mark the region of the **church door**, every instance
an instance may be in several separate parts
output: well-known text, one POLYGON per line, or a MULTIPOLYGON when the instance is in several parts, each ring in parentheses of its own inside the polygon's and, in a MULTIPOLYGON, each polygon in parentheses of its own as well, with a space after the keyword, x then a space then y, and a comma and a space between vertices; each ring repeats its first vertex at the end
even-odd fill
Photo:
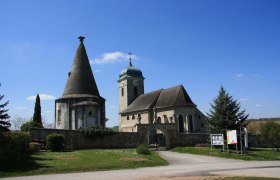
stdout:
POLYGON ((184 124, 183 117, 184 116, 180 115, 178 120, 179 122, 179 132, 184 132, 184 124))

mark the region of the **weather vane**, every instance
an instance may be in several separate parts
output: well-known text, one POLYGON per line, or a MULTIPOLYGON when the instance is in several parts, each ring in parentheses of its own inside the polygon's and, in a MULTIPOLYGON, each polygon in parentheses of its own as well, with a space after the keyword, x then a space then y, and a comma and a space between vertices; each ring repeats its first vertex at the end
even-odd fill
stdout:
POLYGON ((130 52, 128 53, 129 57, 130 64, 128 65, 132 66, 132 63, 131 62, 133 53, 130 52))
POLYGON ((81 41, 79 42, 83 42, 85 38, 84 36, 80 36, 77 38, 81 41))

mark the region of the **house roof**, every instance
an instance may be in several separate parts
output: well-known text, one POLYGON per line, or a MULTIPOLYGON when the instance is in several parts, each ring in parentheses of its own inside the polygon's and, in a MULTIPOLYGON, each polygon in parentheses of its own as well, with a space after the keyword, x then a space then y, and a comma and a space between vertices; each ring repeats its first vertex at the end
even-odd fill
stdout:
POLYGON ((156 108, 156 109, 163 108, 173 107, 184 106, 196 106, 192 101, 191 99, 182 85, 177 86, 166 89, 162 89, 154 91, 149 93, 143 94, 138 97, 125 109, 121 112, 119 113, 121 114, 125 113, 129 113, 141 111, 147 111, 145 110, 156 108))
POLYGON ((79 37, 80 41, 80 43, 77 49, 73 64, 71 70, 68 74, 68 78, 63 94, 61 98, 68 98, 81 96, 86 95, 91 95, 95 96, 100 97, 98 89, 93 75, 89 61, 83 41, 84 37, 79 37))

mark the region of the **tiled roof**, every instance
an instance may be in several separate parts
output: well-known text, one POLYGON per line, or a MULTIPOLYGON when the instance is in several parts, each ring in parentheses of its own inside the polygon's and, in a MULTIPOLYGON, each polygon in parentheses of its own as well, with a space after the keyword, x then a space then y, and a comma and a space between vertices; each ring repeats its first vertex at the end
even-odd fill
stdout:
POLYGON ((100 97, 98 89, 93 75, 89 61, 83 41, 81 41, 77 49, 73 64, 71 70, 68 75, 68 79, 65 87, 63 95, 61 98, 65 98, 76 97, 80 95, 87 94, 95 96, 100 97))
POLYGON ((125 113, 144 111, 155 108, 157 109, 162 108, 174 107, 183 106, 196 106, 192 101, 191 99, 182 85, 177 86, 166 89, 163 89, 144 94, 141 95, 134 100, 127 108, 123 110, 120 114, 125 113))

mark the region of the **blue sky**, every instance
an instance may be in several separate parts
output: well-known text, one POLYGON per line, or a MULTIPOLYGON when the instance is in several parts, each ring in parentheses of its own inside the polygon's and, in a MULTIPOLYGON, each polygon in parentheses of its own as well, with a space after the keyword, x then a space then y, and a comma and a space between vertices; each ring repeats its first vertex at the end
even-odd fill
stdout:
POLYGON ((100 93, 106 100, 106 115, 109 119, 108 126, 118 125, 118 95, 117 82, 119 73, 128 65, 126 52, 133 52, 135 56, 134 66, 141 69, 145 78, 145 92, 182 84, 198 107, 204 113, 208 112, 212 101, 217 95, 221 85, 236 99, 252 118, 271 117, 280 117, 280 85, 279 81, 280 73, 279 69, 280 65, 280 1, 251 0, 241 1, 233 1, 215 0, 211 1, 195 0, 191 1, 175 0, 106 0, 102 1, 86 0, 77 1, 55 0, 42 1, 28 0, 0 0, 0 60, 1 64, 0 79, 1 84, 0 93, 5 95, 4 100, 9 100, 9 113, 13 119, 15 115, 29 119, 33 115, 34 101, 32 97, 38 93, 42 94, 41 101, 43 119, 48 123, 54 123, 54 100, 62 95, 67 79, 67 74, 71 68, 76 49, 79 43, 77 37, 81 35, 86 37, 85 44, 92 68, 100 93))

